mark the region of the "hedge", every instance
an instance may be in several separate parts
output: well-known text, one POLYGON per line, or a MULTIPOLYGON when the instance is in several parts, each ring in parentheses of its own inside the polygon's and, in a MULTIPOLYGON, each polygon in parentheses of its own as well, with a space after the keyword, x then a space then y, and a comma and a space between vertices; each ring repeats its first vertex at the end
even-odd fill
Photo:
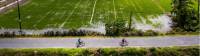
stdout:
POLYGON ((200 50, 199 46, 190 46, 188 47, 165 47, 159 48, 161 47, 153 48, 100 48, 102 49, 94 48, 79 48, 75 49, 75 48, 70 49, 66 48, 43 48, 27 49, 0 49, 0 56, 199 56, 199 52, 200 50))

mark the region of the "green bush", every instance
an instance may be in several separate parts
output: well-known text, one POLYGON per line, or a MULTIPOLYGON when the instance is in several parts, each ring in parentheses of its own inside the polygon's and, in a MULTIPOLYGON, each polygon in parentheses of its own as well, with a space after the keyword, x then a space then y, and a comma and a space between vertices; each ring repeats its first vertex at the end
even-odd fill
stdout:
POLYGON ((146 30, 148 31, 144 32, 144 36, 155 36, 159 35, 159 33, 152 30, 146 30))
POLYGON ((199 56, 200 49, 199 46, 190 46, 188 47, 166 47, 158 48, 160 47, 156 48, 106 48, 98 49, 94 48, 90 49, 89 48, 87 49, 83 48, 85 49, 80 48, 76 49, 72 49, 56 48, 39 49, 0 49, 0 56, 199 56))
POLYGON ((132 31, 128 31, 121 35, 124 36, 144 36, 144 32, 140 30, 133 29, 132 31))
POLYGON ((176 31, 180 32, 180 30, 182 31, 186 31, 199 32, 200 28, 199 29, 200 25, 200 20, 199 22, 200 18, 198 16, 198 12, 199 11, 195 10, 195 2, 197 2, 197 0, 172 0, 172 6, 173 8, 171 12, 172 13, 173 27, 173 29, 174 27, 176 31))
POLYGON ((106 35, 109 36, 119 36, 126 32, 125 22, 126 23, 124 20, 117 20, 115 21, 106 23, 105 25, 106 29, 105 28, 106 32, 106 35))
POLYGON ((15 37, 16 35, 16 33, 14 32, 4 31, 6 32, 0 33, 0 37, 15 37))
POLYGON ((200 49, 198 48, 191 47, 187 48, 180 49, 178 50, 182 53, 180 54, 191 56, 199 56, 200 54, 200 49))
POLYGON ((54 31, 52 30, 44 32, 43 36, 53 37, 56 36, 103 36, 104 34, 97 32, 85 30, 80 30, 72 29, 68 31, 54 31))
POLYGON ((174 48, 157 48, 155 49, 154 47, 152 50, 151 48, 152 56, 181 56, 181 54, 178 49, 174 48))
POLYGON ((162 34, 160 33, 152 30, 148 30, 144 32, 145 31, 133 29, 132 31, 128 31, 122 34, 122 36, 157 36, 162 34))
POLYGON ((132 48, 127 48, 127 49, 123 51, 120 55, 121 56, 145 56, 147 54, 147 50, 146 49, 142 49, 132 48))

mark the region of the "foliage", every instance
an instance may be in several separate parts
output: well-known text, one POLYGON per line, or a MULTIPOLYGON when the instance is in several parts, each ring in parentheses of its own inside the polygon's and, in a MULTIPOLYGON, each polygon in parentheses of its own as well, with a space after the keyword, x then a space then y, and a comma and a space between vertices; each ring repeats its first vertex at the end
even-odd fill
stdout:
POLYGON ((122 36, 156 36, 160 35, 160 33, 152 30, 143 31, 141 30, 133 29, 130 31, 128 31, 122 34, 122 36))
POLYGON ((187 47, 165 47, 159 48, 161 47, 155 48, 104 48, 100 49, 92 48, 93 49, 89 48, 84 49, 86 48, 81 49, 83 48, 72 49, 58 48, 49 48, 39 49, 41 48, 35 49, 0 49, 0 56, 199 56, 200 49, 199 46, 191 46, 187 47))
POLYGON ((159 35, 159 33, 155 31, 151 30, 147 30, 144 34, 144 36, 155 36, 159 35))
POLYGON ((0 33, 0 37, 15 37, 16 35, 16 33, 14 32, 4 31, 6 32, 0 33))
POLYGON ((150 52, 152 52, 152 56, 199 56, 200 54, 199 55, 200 50, 199 47, 175 47, 173 48, 168 47, 164 48, 150 48, 150 52))
POLYGON ((198 12, 199 11, 195 10, 195 2, 197 2, 197 0, 173 0, 173 4, 171 5, 173 5, 172 14, 174 25, 173 24, 174 29, 180 32, 179 30, 183 29, 181 30, 186 31, 192 32, 199 31, 200 31, 200 27, 199 29, 200 25, 200 21, 199 23, 200 18, 198 18, 198 12))
POLYGON ((126 22, 123 20, 115 20, 117 21, 110 22, 105 25, 106 27, 105 31, 106 29, 106 35, 109 36, 118 36, 125 32, 127 28, 125 26, 126 22))
POLYGON ((70 30, 66 31, 68 30, 57 31, 51 30, 44 32, 43 36, 53 37, 56 36, 103 36, 104 34, 97 32, 85 30, 80 30, 72 29, 70 30))

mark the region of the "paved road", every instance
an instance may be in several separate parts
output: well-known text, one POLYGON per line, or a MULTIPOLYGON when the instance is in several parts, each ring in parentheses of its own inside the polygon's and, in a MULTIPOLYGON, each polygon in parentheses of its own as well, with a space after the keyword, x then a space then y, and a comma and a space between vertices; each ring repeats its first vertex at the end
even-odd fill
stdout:
MULTIPOLYGON (((7 38, 3 39, 0 39, 0 48, 76 48, 76 43, 78 38, 7 38)), ((198 36, 193 36, 187 37, 189 36, 184 36, 180 37, 180 36, 178 37, 157 37, 141 38, 126 38, 126 39, 129 43, 128 47, 161 47, 178 46, 187 46, 196 45, 200 45, 200 37, 198 36)), ((119 44, 122 38, 83 38, 82 40, 87 44, 83 47, 81 48, 97 48, 114 47, 120 47, 119 44)))

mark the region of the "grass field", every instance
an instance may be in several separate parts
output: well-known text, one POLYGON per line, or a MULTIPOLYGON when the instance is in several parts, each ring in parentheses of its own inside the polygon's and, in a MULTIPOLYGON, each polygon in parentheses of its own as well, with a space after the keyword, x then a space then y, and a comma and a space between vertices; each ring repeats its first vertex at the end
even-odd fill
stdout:
MULTIPOLYGON (((171 0, 29 0, 29 3, 28 3, 23 6, 21 6, 22 26, 25 29, 35 29, 54 28, 78 28, 83 26, 88 25, 91 23, 95 23, 100 21, 103 22, 108 22, 113 21, 119 19, 123 19, 128 20, 130 16, 130 11, 134 12, 132 16, 136 17, 137 20, 140 20, 139 17, 146 17, 152 15, 157 16, 155 15, 160 15, 164 13, 170 12, 171 8, 171 0)), ((16 8, 14 9, 9 11, 5 14, 0 14, 0 28, 6 28, 13 29, 18 28, 18 24, 17 21, 18 17, 17 13, 17 9, 16 8)))

